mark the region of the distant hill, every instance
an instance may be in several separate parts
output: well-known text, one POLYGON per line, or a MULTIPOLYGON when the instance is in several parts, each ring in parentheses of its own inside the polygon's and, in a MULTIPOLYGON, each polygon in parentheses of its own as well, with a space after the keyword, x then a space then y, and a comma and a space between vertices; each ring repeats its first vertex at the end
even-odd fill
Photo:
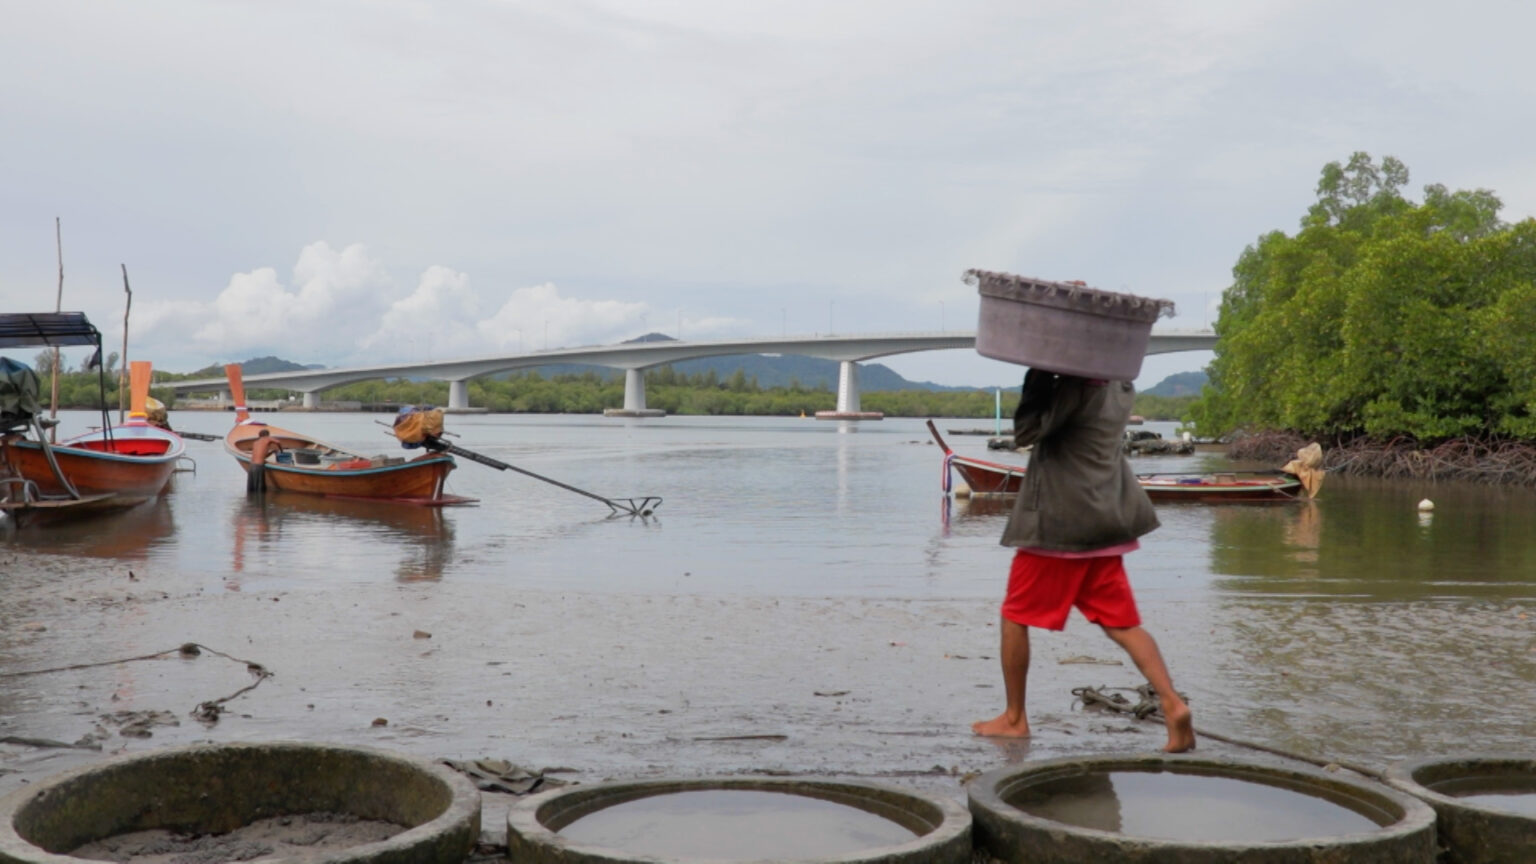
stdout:
POLYGON ((1207 373, 1203 371, 1194 371, 1174 374, 1166 377, 1153 387, 1141 392, 1152 395, 1163 396, 1191 396, 1198 395, 1209 379, 1207 373))
MULTIPOLYGON (((272 356, 268 356, 244 361, 239 364, 244 374, 263 374, 267 373, 312 370, 325 368, 323 364, 298 364, 272 356)), ((214 364, 189 374, 190 378, 220 378, 224 376, 223 364, 214 364)))

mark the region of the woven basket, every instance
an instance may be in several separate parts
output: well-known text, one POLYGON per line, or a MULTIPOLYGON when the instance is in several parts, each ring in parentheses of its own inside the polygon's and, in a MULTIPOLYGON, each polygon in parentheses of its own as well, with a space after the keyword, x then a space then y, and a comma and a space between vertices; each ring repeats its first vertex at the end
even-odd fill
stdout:
POLYGON ((1139 375, 1153 324, 1159 317, 1173 315, 1173 301, 1102 291, 1076 282, 1053 282, 975 269, 965 272, 965 282, 978 285, 981 307, 975 348, 982 356, 1063 374, 1111 380, 1133 380, 1139 375))

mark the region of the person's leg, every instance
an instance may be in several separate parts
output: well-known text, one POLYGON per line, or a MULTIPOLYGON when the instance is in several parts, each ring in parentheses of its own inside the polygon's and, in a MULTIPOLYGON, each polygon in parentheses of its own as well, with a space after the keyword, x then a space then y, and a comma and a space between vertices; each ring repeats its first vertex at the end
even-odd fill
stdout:
POLYGON ((1174 688, 1169 672, 1153 637, 1140 626, 1122 628, 1103 626, 1103 631, 1127 653, 1158 695, 1162 714, 1168 731, 1168 741, 1163 749, 1167 752, 1183 752, 1194 749, 1196 744, 1190 709, 1174 688))
POLYGON ((977 735, 1008 737, 1026 737, 1031 733, 1025 712, 1025 692, 1030 656, 1029 627, 1059 630, 1063 628, 1086 569, 1080 562, 1036 555, 1021 549, 1015 554, 1011 565, 1007 590, 1000 611, 1000 661, 1005 687, 1005 711, 993 719, 975 722, 971 727, 977 735))
POLYGON ((978 735, 1000 737, 1028 737, 1030 732, 1025 712, 1025 689, 1030 658, 1029 628, 1005 618, 1000 618, 1000 662, 1005 689, 1005 711, 994 718, 972 724, 973 732, 978 735))

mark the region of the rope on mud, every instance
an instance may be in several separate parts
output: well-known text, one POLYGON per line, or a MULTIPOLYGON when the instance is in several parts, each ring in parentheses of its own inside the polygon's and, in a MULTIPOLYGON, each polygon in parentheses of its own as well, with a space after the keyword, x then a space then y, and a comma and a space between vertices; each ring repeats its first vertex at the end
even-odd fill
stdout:
MULTIPOLYGON (((1161 722, 1162 718, 1157 694, 1149 683, 1134 688, 1088 687, 1076 687, 1070 692, 1086 707, 1127 714, 1138 720, 1154 719, 1161 722), (1139 694, 1139 700, 1133 703, 1121 693, 1113 691, 1130 691, 1139 694)), ((1385 774, 1379 770, 1339 760, 1325 760, 1286 750, 1194 728, 1196 738, 1203 737, 1328 769, 1337 767, 1346 769, 1378 781, 1385 781, 1385 774)))
POLYGON ((0 678, 16 678, 93 668, 159 659, 174 654, 187 659, 198 657, 204 652, 242 664, 257 678, 254 682, 226 696, 200 703, 190 712, 193 717, 207 724, 216 723, 225 709, 224 704, 254 689, 273 674, 262 664, 241 659, 199 643, 189 642, 172 649, 133 657, 89 663, 82 663, 44 669, 9 672, 0 672, 0 678))

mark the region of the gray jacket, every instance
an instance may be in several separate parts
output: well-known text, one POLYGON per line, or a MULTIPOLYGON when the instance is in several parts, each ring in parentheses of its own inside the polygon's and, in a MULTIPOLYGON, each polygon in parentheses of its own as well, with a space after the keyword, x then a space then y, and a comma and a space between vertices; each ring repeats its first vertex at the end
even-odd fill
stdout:
POLYGON ((1140 486, 1122 449, 1124 429, 1133 406, 1134 388, 1130 382, 1114 381, 1103 383, 1031 369, 1014 422, 1015 446, 1033 446, 1028 468, 1001 541, 1002 545, 1065 551, 1090 551, 1129 542, 1160 526, 1150 500, 1140 486))

